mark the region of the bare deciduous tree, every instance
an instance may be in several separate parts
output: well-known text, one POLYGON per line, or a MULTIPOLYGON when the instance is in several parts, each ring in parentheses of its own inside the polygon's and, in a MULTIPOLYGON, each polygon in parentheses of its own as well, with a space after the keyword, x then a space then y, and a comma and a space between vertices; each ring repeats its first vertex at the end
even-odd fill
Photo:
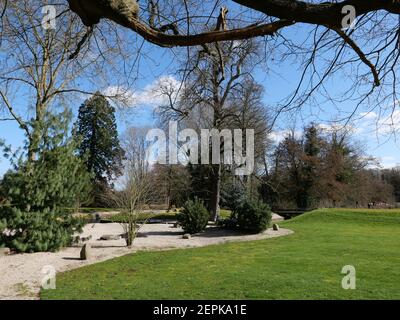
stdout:
MULTIPOLYGON (((2 18, 0 64, 0 109, 4 116, 0 117, 0 121, 16 121, 25 134, 29 142, 28 149, 28 159, 33 160, 41 138, 39 133, 44 115, 51 109, 61 105, 72 107, 72 103, 77 100, 83 95, 88 95, 99 89, 105 76, 113 67, 112 63, 107 63, 107 68, 101 65, 116 53, 118 57, 124 54, 124 50, 120 47, 107 49, 104 42, 96 39, 96 43, 102 46, 101 54, 97 54, 94 46, 90 52, 86 51, 81 53, 80 59, 70 60, 71 55, 78 49, 80 40, 85 36, 86 29, 75 15, 71 14, 67 8, 60 12, 54 21, 46 20, 46 15, 42 8, 51 1, 34 2, 25 0, 2 3, 6 11, 2 18), (50 22, 54 22, 54 26, 45 24, 50 22), (82 82, 86 84, 83 89, 82 82)), ((123 94, 121 90, 108 93, 107 97, 116 99, 123 94)), ((118 71, 113 76, 114 81, 118 81, 118 71)))
POLYGON ((148 147, 148 143, 145 138, 146 136, 145 129, 130 128, 127 132, 124 138, 124 147, 126 151, 126 168, 121 191, 113 192, 110 198, 111 202, 120 210, 122 220, 121 225, 122 225, 127 246, 131 246, 139 230, 146 222, 148 218, 148 214, 142 213, 149 200, 151 188, 149 169, 148 147))

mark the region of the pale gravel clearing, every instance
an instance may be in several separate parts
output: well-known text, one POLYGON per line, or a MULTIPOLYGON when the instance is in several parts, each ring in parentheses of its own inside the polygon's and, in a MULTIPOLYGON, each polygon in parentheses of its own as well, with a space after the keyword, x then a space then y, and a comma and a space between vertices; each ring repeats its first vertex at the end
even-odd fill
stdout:
POLYGON ((177 248, 185 248, 198 247, 234 241, 244 241, 257 240, 288 235, 294 231, 280 228, 279 232, 269 229, 263 233, 254 235, 246 235, 213 227, 209 227, 204 233, 194 236, 190 239, 182 239, 183 230, 167 223, 149 224, 142 227, 140 234, 144 236, 136 239, 132 248, 126 248, 124 239, 108 241, 97 240, 103 235, 117 235, 123 233, 122 225, 115 223, 109 224, 90 224, 85 226, 82 237, 92 235, 92 239, 88 242, 92 247, 93 260, 87 261, 78 260, 82 245, 66 248, 56 253, 44 253, 22 254, 0 257, 0 300, 27 299, 38 299, 41 280, 45 276, 41 272, 44 266, 53 266, 57 273, 77 268, 142 250, 165 250, 177 248))

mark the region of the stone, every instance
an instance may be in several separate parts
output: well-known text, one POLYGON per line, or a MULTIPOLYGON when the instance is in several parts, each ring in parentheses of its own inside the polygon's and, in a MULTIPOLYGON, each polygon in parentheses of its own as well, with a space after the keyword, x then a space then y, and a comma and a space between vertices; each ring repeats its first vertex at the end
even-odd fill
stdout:
POLYGON ((80 254, 80 259, 83 260, 90 260, 92 257, 91 246, 89 244, 85 244, 82 248, 80 254))
POLYGON ((82 242, 86 242, 91 240, 92 239, 92 235, 90 235, 86 237, 81 237, 80 240, 82 242))
POLYGON ((0 256, 5 256, 10 255, 11 252, 9 248, 5 247, 6 248, 0 248, 0 256))
POLYGON ((191 235, 189 234, 184 234, 182 238, 185 239, 191 239, 191 235))
POLYGON ((279 231, 279 225, 277 224, 273 224, 273 230, 275 231, 279 231))
POLYGON ((109 241, 114 240, 119 240, 121 239, 121 235, 105 235, 101 236, 99 240, 109 241))
POLYGON ((173 228, 177 228, 181 225, 177 222, 173 224, 173 228))

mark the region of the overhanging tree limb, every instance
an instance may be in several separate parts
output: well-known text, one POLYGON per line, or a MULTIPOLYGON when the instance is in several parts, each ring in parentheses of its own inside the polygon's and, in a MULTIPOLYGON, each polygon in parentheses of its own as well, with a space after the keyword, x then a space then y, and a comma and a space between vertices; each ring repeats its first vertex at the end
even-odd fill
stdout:
POLYGON ((374 79, 375 86, 380 86, 380 81, 379 76, 375 67, 367 58, 360 48, 357 45, 350 37, 346 35, 346 33, 339 29, 333 29, 352 49, 356 52, 362 62, 364 63, 370 68, 373 75, 374 79))
POLYGON ((135 32, 141 36, 146 40, 160 46, 174 47, 179 46, 184 47, 201 45, 221 41, 241 40, 255 37, 275 34, 281 28, 294 24, 292 20, 285 19, 265 24, 255 24, 245 27, 236 29, 228 30, 211 31, 192 35, 168 34, 159 29, 150 26, 140 21, 137 14, 138 9, 134 0, 68 0, 71 10, 78 14, 82 21, 86 26, 91 27, 96 24, 102 19, 107 19, 112 21, 135 32))
POLYGON ((356 17, 371 12, 382 10, 396 14, 400 14, 400 0, 348 0, 337 2, 322 2, 318 4, 296 0, 232 0, 236 3, 263 13, 269 16, 301 22, 305 23, 328 26, 332 28, 336 28, 341 27, 341 22, 345 15, 342 12, 343 7, 348 5, 355 8, 356 17))

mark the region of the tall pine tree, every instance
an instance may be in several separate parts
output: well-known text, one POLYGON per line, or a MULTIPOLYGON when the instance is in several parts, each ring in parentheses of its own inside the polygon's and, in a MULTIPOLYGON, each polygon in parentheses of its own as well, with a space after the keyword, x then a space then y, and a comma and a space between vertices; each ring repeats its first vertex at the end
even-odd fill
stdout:
POLYGON ((85 160, 88 170, 93 173, 93 197, 96 205, 102 204, 102 195, 110 186, 113 180, 122 174, 122 163, 124 156, 124 152, 120 145, 115 116, 115 109, 101 93, 97 92, 89 99, 82 104, 79 109, 77 133, 81 141, 80 145, 78 149, 80 156, 85 160))
POLYGON ((302 171, 303 179, 303 189, 301 194, 297 201, 298 206, 302 208, 309 208, 315 205, 317 199, 313 198, 314 190, 317 186, 318 178, 318 168, 320 161, 319 157, 321 149, 321 141, 318 130, 317 126, 312 122, 311 125, 305 129, 305 134, 303 162, 303 173, 302 171))

